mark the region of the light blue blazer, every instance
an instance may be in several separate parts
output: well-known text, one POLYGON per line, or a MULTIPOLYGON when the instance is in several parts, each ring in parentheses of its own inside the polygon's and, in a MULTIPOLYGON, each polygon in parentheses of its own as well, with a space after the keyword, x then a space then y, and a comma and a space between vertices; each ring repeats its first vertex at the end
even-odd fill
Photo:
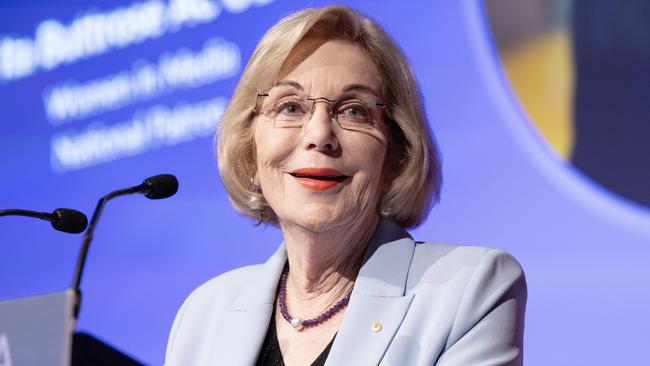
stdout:
MULTIPOLYGON (((516 260, 503 251, 478 247, 454 246, 415 242, 406 231, 390 220, 382 219, 370 241, 365 260, 355 283, 350 302, 327 359, 326 365, 397 365, 480 366, 497 365, 522 365, 523 337, 526 285, 523 272, 516 260), (380 323, 382 329, 378 330, 372 323, 380 323)), ((254 365, 267 331, 280 275, 287 259, 285 248, 281 246, 266 263, 242 268, 221 275, 207 282, 194 291, 183 304, 176 317, 169 338, 166 356, 166 366, 229 365, 254 365)))

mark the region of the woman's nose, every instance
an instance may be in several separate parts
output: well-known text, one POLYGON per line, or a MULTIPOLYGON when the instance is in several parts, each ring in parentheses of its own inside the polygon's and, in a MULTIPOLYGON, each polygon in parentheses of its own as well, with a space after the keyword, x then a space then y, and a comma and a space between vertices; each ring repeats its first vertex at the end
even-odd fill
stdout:
POLYGON ((334 126, 334 122, 329 111, 330 107, 329 102, 320 102, 316 101, 313 106, 313 112, 310 118, 304 127, 304 144, 306 149, 327 152, 332 152, 338 150, 339 144, 336 130, 334 126))

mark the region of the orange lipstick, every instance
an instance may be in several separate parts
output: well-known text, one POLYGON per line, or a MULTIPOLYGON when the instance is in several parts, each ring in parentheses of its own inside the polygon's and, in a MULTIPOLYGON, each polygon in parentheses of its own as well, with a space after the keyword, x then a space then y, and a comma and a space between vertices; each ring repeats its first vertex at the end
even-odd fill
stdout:
POLYGON ((327 168, 301 168, 303 169, 298 169, 290 173, 303 187, 313 191, 324 191, 333 187, 344 181, 349 177, 336 170, 327 168))

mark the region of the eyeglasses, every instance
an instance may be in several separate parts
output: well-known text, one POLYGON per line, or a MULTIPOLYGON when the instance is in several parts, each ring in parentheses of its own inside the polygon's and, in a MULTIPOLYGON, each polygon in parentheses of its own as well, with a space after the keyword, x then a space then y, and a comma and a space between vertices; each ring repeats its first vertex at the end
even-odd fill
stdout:
POLYGON ((363 97, 353 97, 340 100, 332 100, 323 97, 315 98, 297 95, 291 95, 273 98, 268 94, 257 94, 258 104, 261 97, 267 99, 261 108, 261 114, 273 121, 276 128, 283 128, 302 127, 304 123, 310 120, 314 110, 314 106, 318 101, 329 104, 329 117, 336 121, 342 129, 357 131, 367 131, 375 128, 385 105, 381 103, 373 102, 363 97))

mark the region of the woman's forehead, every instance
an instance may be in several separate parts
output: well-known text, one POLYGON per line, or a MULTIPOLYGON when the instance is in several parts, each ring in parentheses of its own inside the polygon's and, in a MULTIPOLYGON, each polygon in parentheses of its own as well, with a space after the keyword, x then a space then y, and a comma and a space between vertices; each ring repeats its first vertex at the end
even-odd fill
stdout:
MULTIPOLYGON (((347 84, 336 85, 338 88, 332 91, 339 94, 352 95, 362 94, 379 98, 381 98, 381 94, 376 89, 369 85, 365 84, 359 84, 351 83, 347 84)), ((287 79, 276 82, 275 84, 269 91, 270 94, 283 94, 287 93, 300 94, 309 94, 304 86, 295 80, 285 80, 287 79)))
POLYGON ((317 91, 342 92, 355 88, 359 91, 371 91, 378 96, 381 96, 382 86, 381 78, 375 66, 368 57, 358 45, 346 40, 309 37, 299 42, 290 53, 281 68, 276 80, 275 86, 290 87, 309 92, 317 91))

